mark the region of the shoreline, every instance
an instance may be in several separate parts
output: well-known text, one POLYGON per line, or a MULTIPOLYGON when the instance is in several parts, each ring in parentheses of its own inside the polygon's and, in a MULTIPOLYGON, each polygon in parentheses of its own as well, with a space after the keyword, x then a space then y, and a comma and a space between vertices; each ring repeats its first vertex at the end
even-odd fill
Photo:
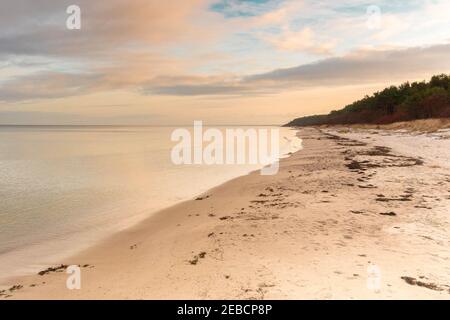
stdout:
POLYGON ((257 171, 231 180, 212 189, 195 199, 182 202, 154 214, 137 225, 119 233, 62 262, 67 265, 78 264, 82 266, 82 289, 70 291, 65 286, 66 276, 63 269, 40 276, 35 275, 16 278, 12 284, 16 289, 5 294, 13 299, 299 299, 385 298, 450 299, 449 273, 443 271, 450 269, 446 238, 449 234, 445 214, 450 202, 443 194, 432 209, 418 208, 427 195, 428 185, 417 182, 423 178, 445 184, 449 182, 448 168, 418 166, 411 157, 393 156, 387 151, 375 155, 383 158, 381 163, 375 162, 370 141, 363 145, 356 140, 343 138, 309 128, 300 129, 305 148, 280 161, 280 173, 275 176, 260 176, 257 171), (376 292, 367 289, 367 268, 373 265, 379 266, 383 274, 382 288, 376 292), (418 214, 435 222, 429 225, 417 218, 418 214), (383 161, 393 161, 393 166, 384 166, 383 161), (389 177, 402 177, 403 184, 389 177), (407 182, 410 195, 403 194, 407 182), (381 185, 386 197, 379 197, 381 185), (376 175, 382 170, 389 174, 376 175), (429 264, 430 259, 436 260, 434 265, 429 264))
MULTIPOLYGON (((15 283, 39 282, 34 279, 40 279, 39 273, 45 273, 45 275, 53 272, 62 273, 68 265, 78 265, 79 267, 94 268, 94 265, 77 263, 74 261, 91 261, 88 257, 108 248, 115 247, 117 243, 122 243, 124 239, 129 240, 134 234, 145 230, 145 232, 152 231, 155 236, 159 232, 163 231, 165 227, 169 227, 169 221, 175 220, 176 223, 180 217, 178 211, 184 209, 186 205, 192 204, 198 201, 208 200, 216 190, 227 187, 227 185, 237 182, 243 178, 253 175, 260 175, 261 168, 249 172, 226 181, 203 192, 189 199, 180 201, 161 209, 149 213, 149 216, 127 228, 109 235, 86 248, 79 250, 73 254, 69 254, 64 258, 61 259, 62 263, 53 265, 48 265, 46 269, 40 270, 33 274, 25 274, 17 276, 12 276, 7 278, 8 285, 4 288, 0 288, 0 299, 5 298, 9 298, 9 295, 2 295, 2 292, 8 292, 10 288, 19 287, 21 290, 24 285, 15 283), (66 262, 73 261, 73 263, 66 262)), ((279 162, 283 161, 297 152, 280 157, 279 162)), ((30 288, 37 287, 31 283, 30 288)), ((129 247, 132 251, 134 245, 129 247)), ((180 222, 184 222, 181 218, 180 222)), ((178 222, 177 226, 181 225, 178 222)), ((46 282, 41 283, 46 285, 46 282)))
MULTIPOLYGON (((216 185, 204 187, 198 194, 180 199, 177 200, 160 208, 152 210, 145 210, 146 212, 143 217, 131 223, 127 223, 125 227, 118 230, 106 233, 99 237, 89 235, 89 238, 92 238, 92 243, 86 246, 87 241, 83 240, 85 244, 68 253, 60 252, 51 252, 45 260, 50 261, 54 261, 54 263, 40 263, 22 267, 22 271, 16 272, 13 274, 1 277, 0 290, 5 290, 13 286, 13 284, 21 279, 32 276, 44 270, 53 268, 61 264, 56 261, 65 261, 72 260, 73 257, 77 257, 90 250, 91 248, 99 246, 105 242, 107 242, 116 235, 126 232, 135 228, 149 220, 154 216, 190 201, 193 201, 197 198, 201 197, 215 189, 220 187, 225 184, 239 178, 254 174, 258 174, 264 166, 261 166, 257 169, 252 169, 239 173, 235 176, 226 178, 221 182, 216 185)), ((291 152, 280 154, 279 162, 293 154, 291 152)), ((293 135, 298 139, 298 130, 294 128, 288 128, 296 133, 293 135)), ((55 240, 47 240, 46 244, 52 244, 55 240)), ((67 242, 67 239, 63 241, 67 242)))

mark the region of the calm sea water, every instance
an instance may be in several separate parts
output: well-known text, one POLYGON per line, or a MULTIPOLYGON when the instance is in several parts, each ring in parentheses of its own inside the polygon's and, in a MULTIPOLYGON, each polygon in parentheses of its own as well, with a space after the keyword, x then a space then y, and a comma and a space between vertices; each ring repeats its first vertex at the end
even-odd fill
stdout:
MULTIPOLYGON (((151 213, 180 201, 186 200, 221 183, 261 167, 257 165, 195 166, 174 166, 170 158, 170 152, 175 143, 169 139, 174 128, 166 127, 127 127, 19 126, 0 126, 0 282, 10 276, 33 272, 47 265, 58 263, 60 259, 86 247, 111 233, 124 229, 148 217, 151 213)), ((294 130, 279 128, 283 154, 298 150, 299 146, 294 130)))

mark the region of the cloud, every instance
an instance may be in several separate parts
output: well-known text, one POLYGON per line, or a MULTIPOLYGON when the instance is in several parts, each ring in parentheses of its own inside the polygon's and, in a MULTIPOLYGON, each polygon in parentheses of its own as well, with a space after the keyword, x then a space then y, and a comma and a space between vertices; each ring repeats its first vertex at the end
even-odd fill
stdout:
POLYGON ((218 12, 222 14, 228 18, 251 17, 259 16, 267 14, 273 11, 279 7, 285 0, 220 0, 218 1, 214 1, 210 6, 212 10, 218 12))
POLYGON ((328 55, 332 53, 332 49, 336 46, 336 40, 320 41, 314 38, 316 36, 314 32, 310 27, 306 27, 299 31, 293 31, 288 27, 286 27, 281 34, 267 35, 262 35, 261 38, 272 45, 277 49, 282 51, 305 52, 322 55, 328 55))
POLYGON ((444 44, 425 48, 419 47, 414 48, 383 50, 360 50, 341 57, 324 59, 320 61, 291 68, 279 69, 266 73, 246 76, 238 80, 234 79, 233 85, 228 85, 224 82, 213 81, 209 83, 202 79, 201 83, 179 84, 153 87, 148 85, 144 92, 148 94, 179 95, 191 96, 196 95, 239 95, 269 93, 274 93, 287 90, 305 89, 314 86, 340 86, 376 83, 392 83, 398 81, 421 79, 425 76, 430 76, 434 74, 450 72, 450 44, 444 44))
POLYGON ((87 56, 91 57, 101 53, 109 53, 121 46, 130 45, 138 46, 176 43, 178 41, 197 39, 202 37, 212 36, 213 27, 207 28, 203 24, 208 19, 195 19, 207 2, 206 0, 187 0, 183 1, 171 0, 164 1, 150 0, 139 0, 125 1, 117 0, 101 1, 80 0, 76 3, 81 7, 82 29, 75 31, 66 29, 66 8, 74 2, 70 0, 57 1, 45 0, 36 1, 19 0, 11 2, 3 0, 0 4, 0 54, 29 55, 76 56, 74 57, 87 56))
POLYGON ((450 44, 443 44, 430 47, 420 47, 391 50, 360 50, 341 57, 325 59, 317 62, 292 68, 280 69, 267 73, 247 77, 244 81, 263 85, 290 84, 297 87, 302 87, 316 85, 347 85, 384 81, 412 78, 425 74, 446 73, 450 72, 450 60, 446 57, 450 56, 450 44))
POLYGON ((67 73, 45 72, 39 72, 34 74, 15 77, 11 80, 7 81, 0 85, 0 101, 7 102, 25 101, 29 100, 50 99, 86 94, 95 91, 97 85, 101 83, 102 74, 81 74, 67 73))
POLYGON ((65 28, 66 7, 73 4, 72 0, 0 1, 0 58, 4 61, 0 67, 0 101, 11 102, 60 98, 117 90, 138 92, 145 95, 210 96, 253 95, 300 89, 316 85, 347 85, 378 82, 384 83, 398 79, 412 79, 434 73, 449 72, 448 45, 421 48, 416 44, 442 43, 442 36, 448 37, 448 28, 434 28, 448 23, 448 1, 415 1, 411 4, 395 3, 383 0, 377 2, 383 9, 384 24, 381 30, 370 30, 365 26, 367 0, 348 0, 341 2, 302 0, 165 0, 116 0, 102 1, 82 0, 76 1, 82 11, 82 31, 70 31, 65 28), (414 32, 405 31, 405 27, 414 28, 414 32), (432 30, 424 35, 423 30, 432 30), (362 47, 373 49, 356 50, 362 47), (401 40, 395 41, 400 34, 401 40))
POLYGON ((205 96, 250 95, 274 93, 289 90, 296 90, 316 86, 339 86, 378 83, 391 83, 397 81, 412 80, 438 73, 450 73, 450 44, 443 44, 434 46, 383 50, 359 50, 343 56, 325 59, 316 62, 295 67, 274 70, 270 72, 240 77, 227 75, 215 76, 179 75, 154 77, 150 78, 136 76, 127 79, 126 74, 117 73, 115 77, 111 71, 92 73, 39 73, 28 76, 21 76, 0 86, 0 99, 4 101, 18 101, 23 100, 53 98, 85 94, 93 92, 123 89, 137 90, 145 95, 194 96, 205 96))
POLYGON ((314 63, 306 64, 291 68, 279 69, 270 72, 240 77, 234 76, 206 76, 188 75, 160 76, 149 78, 137 74, 133 77, 127 77, 131 72, 122 73, 121 69, 114 71, 108 69, 95 72, 78 74, 68 73, 42 72, 27 76, 17 77, 0 85, 0 101, 15 101, 37 99, 55 98, 85 94, 93 92, 123 89, 137 90, 145 95, 194 96, 214 96, 263 94, 274 93, 282 91, 303 89, 313 86, 332 86, 355 85, 366 83, 391 83, 397 81, 413 80, 421 77, 439 73, 450 73, 450 43, 428 47, 420 47, 401 49, 375 50, 359 50, 341 57, 324 59, 314 63))
POLYGON ((250 91, 242 86, 230 86, 219 84, 208 84, 206 85, 186 85, 164 86, 148 87, 142 91, 146 94, 162 95, 183 96, 187 96, 210 95, 227 95, 231 94, 236 95, 247 93, 250 91))
POLYGON ((141 92, 146 95, 158 95, 181 96, 215 95, 233 95, 248 94, 256 89, 247 86, 241 82, 241 79, 237 77, 227 76, 188 76, 172 76, 156 77, 144 83, 140 86, 141 92))
POLYGON ((0 111, 0 125, 27 125, 31 124, 36 125, 90 125, 118 125, 131 124, 136 125, 140 124, 144 125, 155 124, 160 124, 162 120, 166 120, 166 116, 158 113, 129 114, 111 115, 107 114, 99 115, 73 113, 41 111, 29 111, 0 111))
POLYGON ((153 0, 116 0, 100 1, 80 0, 75 3, 81 7, 82 30, 66 30, 67 7, 73 4, 73 0, 35 0, 0 1, 0 58, 5 62, 0 69, 0 101, 16 101, 65 97, 101 91, 127 88, 143 83, 160 74, 179 74, 181 69, 192 63, 187 59, 182 59, 170 53, 184 44, 198 47, 210 41, 216 41, 223 27, 213 13, 206 11, 210 0, 169 0, 165 1, 153 0), (40 65, 34 63, 42 61, 40 65))

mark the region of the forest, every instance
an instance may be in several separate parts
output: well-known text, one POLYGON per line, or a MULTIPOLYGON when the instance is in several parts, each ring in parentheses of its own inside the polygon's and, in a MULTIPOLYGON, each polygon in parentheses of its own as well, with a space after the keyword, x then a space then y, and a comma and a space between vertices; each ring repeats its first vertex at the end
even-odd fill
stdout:
POLYGON ((316 115, 299 118, 290 122, 285 126, 307 126, 329 124, 329 125, 340 124, 387 124, 402 121, 408 121, 420 119, 439 118, 445 118, 450 117, 450 75, 442 74, 431 77, 430 82, 422 81, 423 82, 404 83, 399 86, 391 86, 344 107, 343 109, 331 112, 327 115, 316 115))

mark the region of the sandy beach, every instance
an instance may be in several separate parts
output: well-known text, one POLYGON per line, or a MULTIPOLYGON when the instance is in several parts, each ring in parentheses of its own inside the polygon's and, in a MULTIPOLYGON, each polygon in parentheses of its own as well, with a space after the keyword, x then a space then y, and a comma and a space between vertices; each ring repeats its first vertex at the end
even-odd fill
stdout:
POLYGON ((196 198, 157 213, 133 228, 120 233, 61 263, 62 267, 42 273, 11 280, 10 288, 0 292, 0 299, 450 299, 450 133, 446 131, 426 134, 370 129, 327 129, 306 128, 299 131, 304 149, 281 161, 279 174, 272 176, 262 176, 257 172, 232 180, 196 198), (80 290, 67 290, 65 264, 82 266, 82 286, 80 290), (376 276, 380 286, 376 290, 369 285, 373 279, 373 270, 379 270, 376 276))

